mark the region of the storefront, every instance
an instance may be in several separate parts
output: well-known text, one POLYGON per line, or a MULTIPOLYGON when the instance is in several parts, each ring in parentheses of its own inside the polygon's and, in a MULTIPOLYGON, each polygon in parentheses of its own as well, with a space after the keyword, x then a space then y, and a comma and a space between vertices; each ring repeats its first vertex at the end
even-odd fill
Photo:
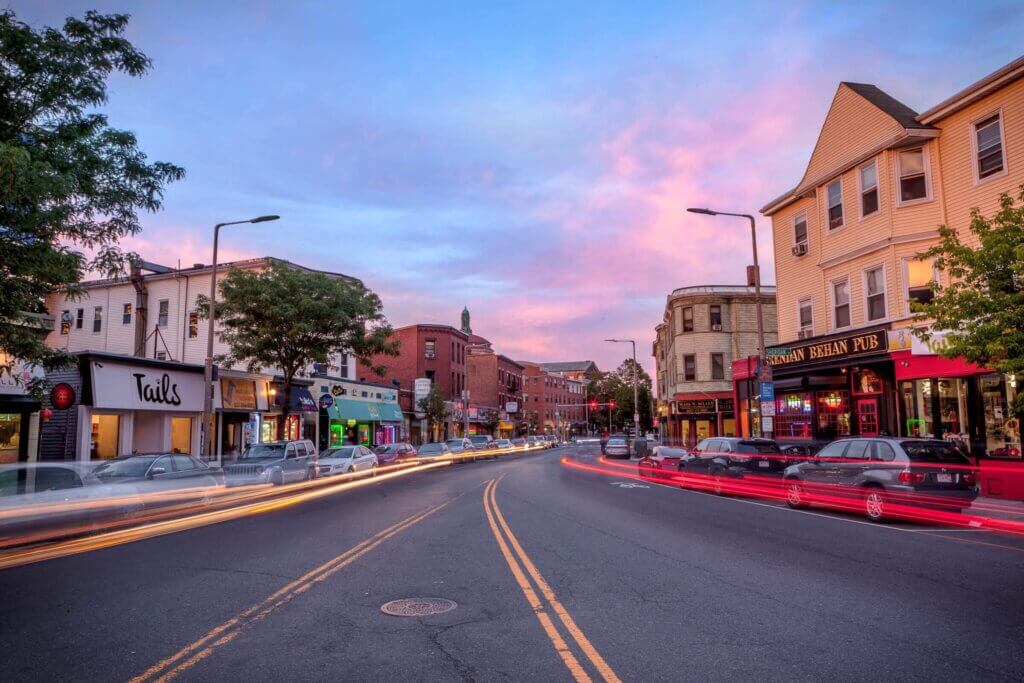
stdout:
POLYGON ((217 417, 216 447, 213 458, 221 462, 235 460, 252 443, 276 440, 277 419, 271 413, 270 379, 264 376, 231 370, 221 370, 215 388, 214 400, 217 417))
POLYGON ((362 444, 370 447, 398 442, 409 438, 404 431, 406 420, 399 405, 397 389, 383 385, 319 376, 314 379, 314 390, 318 392, 319 424, 318 446, 320 450, 353 444, 362 444))
POLYGON ((82 402, 78 406, 75 458, 79 460, 108 459, 137 453, 158 452, 174 452, 198 455, 201 451, 200 426, 203 403, 204 374, 201 366, 109 354, 87 353, 80 356, 83 390, 82 402))
POLYGON ((704 438, 715 436, 735 436, 737 432, 733 396, 727 392, 714 392, 697 394, 676 394, 672 406, 671 424, 672 440, 690 448, 704 438))
MULTIPOLYGON (((766 359, 772 370, 771 377, 774 396, 767 404, 772 410, 771 427, 766 433, 782 443, 824 441, 852 435, 893 435, 898 433, 894 367, 889 352, 887 330, 882 327, 845 334, 824 336, 786 346, 770 347, 766 352, 766 359)), ((736 393, 742 407, 741 428, 753 428, 755 436, 764 416, 757 382, 747 377, 736 380, 736 393)))
POLYGON ((270 389, 272 414, 266 415, 260 441, 276 440, 283 413, 282 408, 286 399, 289 407, 289 414, 281 438, 289 440, 308 439, 316 443, 318 434, 318 406, 310 391, 313 381, 295 379, 288 395, 285 399, 283 383, 279 380, 273 382, 270 389))
POLYGON ((43 373, 40 368, 24 364, 0 350, 0 464, 23 462, 36 459, 38 446, 40 404, 28 395, 27 386, 32 380, 41 378, 43 373))

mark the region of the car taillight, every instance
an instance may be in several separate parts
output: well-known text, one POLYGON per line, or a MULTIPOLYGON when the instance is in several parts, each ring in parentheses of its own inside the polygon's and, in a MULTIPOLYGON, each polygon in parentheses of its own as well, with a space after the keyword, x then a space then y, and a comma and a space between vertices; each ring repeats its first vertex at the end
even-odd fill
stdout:
POLYGON ((899 483, 909 484, 920 483, 924 481, 925 476, 924 473, 907 470, 899 472, 898 479, 899 483))
POLYGON ((970 485, 975 485, 977 481, 976 475, 973 471, 970 471, 962 473, 961 478, 963 484, 970 485))

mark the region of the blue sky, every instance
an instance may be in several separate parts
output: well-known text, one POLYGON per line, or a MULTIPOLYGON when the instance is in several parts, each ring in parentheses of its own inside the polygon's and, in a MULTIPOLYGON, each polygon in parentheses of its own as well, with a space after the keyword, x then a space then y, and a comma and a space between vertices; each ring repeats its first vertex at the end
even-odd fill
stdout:
MULTIPOLYGON (((164 212, 144 218, 145 231, 127 246, 160 263, 208 262, 212 223, 274 212, 282 221, 224 232, 222 248, 229 258, 272 254, 309 266, 357 275, 382 296, 391 323, 444 322, 457 325, 463 304, 473 312, 474 328, 508 356, 542 361, 593 358, 604 368, 620 362, 623 349, 600 341, 608 336, 635 337, 647 367, 654 327, 661 319, 666 293, 679 286, 741 282, 749 248, 744 224, 685 214, 685 206, 704 205, 751 213, 798 181, 839 80, 874 83, 919 112, 1020 55, 1024 20, 1022 3, 600 3, 54 2, 8 2, 21 19, 35 25, 55 25, 90 8, 133 15, 128 35, 154 62, 145 79, 114 78, 106 112, 114 126, 135 130, 147 155, 185 166, 188 178, 168 189, 164 212)), ((765 279, 774 281, 769 220, 758 221, 765 279)))

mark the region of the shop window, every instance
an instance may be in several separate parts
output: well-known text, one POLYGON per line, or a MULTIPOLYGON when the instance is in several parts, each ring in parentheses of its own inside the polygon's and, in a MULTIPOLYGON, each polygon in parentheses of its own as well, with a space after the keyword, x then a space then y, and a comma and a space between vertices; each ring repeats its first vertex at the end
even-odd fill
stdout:
POLYGON ((825 439, 831 439, 850 435, 850 409, 849 392, 841 390, 817 393, 818 437, 825 439))
POLYGON ((871 370, 863 370, 856 373, 854 381, 854 393, 859 394, 880 394, 883 390, 883 383, 876 373, 871 370))
POLYGON ((1002 173, 1006 167, 1002 139, 1001 115, 997 113, 974 124, 976 163, 976 173, 978 181, 1002 173))
POLYGON ((878 211, 879 205, 879 196, 877 180, 877 166, 875 162, 871 163, 860 168, 861 218, 866 217, 878 211))
POLYGON ((90 459, 109 459, 118 457, 119 444, 120 416, 115 414, 93 414, 91 420, 91 432, 90 459))
POLYGON ((686 307, 682 309, 682 332, 691 332, 694 330, 693 321, 693 307, 686 307))
POLYGON ((834 325, 835 329, 839 329, 847 327, 851 325, 849 290, 849 283, 847 279, 843 279, 832 283, 833 296, 834 318, 834 325))
POLYGON ((887 317, 884 277, 884 269, 881 265, 865 271, 865 293, 866 299, 865 306, 868 321, 874 321, 883 319, 887 317))
POLYGON ((21 413, 0 413, 0 463, 12 463, 17 462, 20 443, 21 413))
POLYGON ((190 311, 188 319, 188 336, 191 340, 197 338, 198 334, 198 311, 190 311))
POLYGON ((724 354, 720 353, 711 353, 711 360, 712 380, 725 380, 724 361, 724 354))
POLYGON ((934 297, 934 285, 937 281, 934 259, 925 259, 921 260, 909 260, 905 261, 907 287, 906 296, 908 301, 923 304, 930 303, 934 297))
POLYGON ((686 355, 683 357, 684 373, 684 381, 696 381, 696 374, 695 355, 686 355))
POLYGON ((171 448, 174 453, 191 453, 192 449, 192 432, 193 420, 189 417, 172 417, 171 422, 171 448))
POLYGON ((169 301, 165 299, 158 302, 158 326, 165 327, 168 325, 169 308, 169 301))
POLYGON ((103 307, 94 307, 93 329, 91 330, 95 333, 98 333, 102 331, 103 312, 103 307))
POLYGON ((900 199, 902 203, 911 202, 928 199, 929 195, 924 148, 917 148, 900 152, 897 158, 900 190, 900 199))
POLYGON ((828 225, 830 230, 834 230, 843 226, 844 222, 842 200, 842 184, 841 180, 836 180, 827 187, 828 215, 828 225))
POLYGON ((991 374, 980 377, 980 381, 985 423, 987 454, 998 457, 1021 457, 1019 421, 1010 411, 1015 395, 1015 389, 1011 384, 1007 383, 1002 375, 991 374))
POLYGON ((959 378, 939 378, 937 382, 938 388, 940 419, 943 439, 963 441, 965 445, 969 443, 969 433, 967 425, 968 414, 967 407, 967 391, 966 380, 959 378))
POLYGON ((132 309, 132 304, 130 303, 123 304, 122 317, 122 325, 128 325, 131 323, 132 309))
POLYGON ((76 312, 76 323, 75 325, 76 329, 83 329, 84 313, 84 308, 78 308, 76 312))
POLYGON ((930 437, 935 435, 934 422, 932 411, 932 389, 930 380, 925 380, 904 381, 900 383, 900 393, 903 401, 904 429, 904 435, 911 437, 930 437))
POLYGON ((810 393, 798 393, 775 397, 774 435, 776 439, 785 438, 810 439, 812 435, 813 405, 810 393))

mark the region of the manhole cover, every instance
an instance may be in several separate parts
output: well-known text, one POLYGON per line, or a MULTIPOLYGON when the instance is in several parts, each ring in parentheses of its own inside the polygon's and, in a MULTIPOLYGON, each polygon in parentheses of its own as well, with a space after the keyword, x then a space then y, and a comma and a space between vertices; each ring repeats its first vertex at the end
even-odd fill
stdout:
POLYGON ((381 610, 388 615, 407 617, 419 617, 448 612, 457 607, 457 603, 448 599, 438 598, 407 598, 388 602, 381 606, 381 610))

